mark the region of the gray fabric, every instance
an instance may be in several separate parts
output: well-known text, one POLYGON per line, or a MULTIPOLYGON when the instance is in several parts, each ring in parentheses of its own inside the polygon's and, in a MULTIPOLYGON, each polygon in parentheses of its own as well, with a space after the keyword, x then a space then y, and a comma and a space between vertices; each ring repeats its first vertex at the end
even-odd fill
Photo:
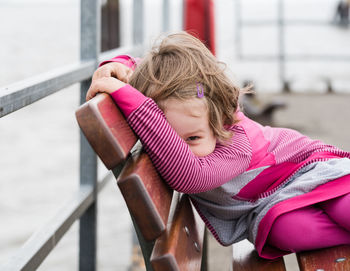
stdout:
POLYGON ((219 187, 209 191, 197 194, 199 197, 208 201, 214 202, 221 205, 230 205, 234 203, 232 196, 238 194, 241 189, 254 179, 264 170, 269 167, 268 166, 264 167, 255 169, 245 172, 219 187))
POLYGON ((196 202, 196 206, 201 213, 215 230, 222 245, 228 245, 247 238, 253 243, 255 243, 258 227, 261 220, 266 214, 270 208, 282 201, 311 191, 318 186, 346 175, 350 174, 350 159, 346 158, 340 159, 333 159, 326 161, 312 163, 303 167, 288 180, 274 193, 266 197, 253 202, 234 199, 233 198, 239 191, 243 187, 257 176, 264 168, 247 172, 237 177, 220 187, 207 192, 191 195, 191 198, 196 202))

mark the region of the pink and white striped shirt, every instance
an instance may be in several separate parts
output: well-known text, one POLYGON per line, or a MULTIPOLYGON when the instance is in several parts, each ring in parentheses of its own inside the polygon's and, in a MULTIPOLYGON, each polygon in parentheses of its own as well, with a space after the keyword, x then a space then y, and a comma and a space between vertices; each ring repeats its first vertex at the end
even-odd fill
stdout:
MULTIPOLYGON (((111 94, 114 100, 125 115, 129 124, 139 137, 146 151, 163 179, 175 190, 185 193, 199 193, 218 187, 246 171, 260 167, 274 167, 269 170, 270 180, 263 185, 266 189, 275 186, 301 166, 301 162, 305 161, 310 155, 316 152, 323 153, 332 153, 343 156, 348 154, 332 146, 326 145, 319 141, 312 140, 293 130, 281 128, 264 127, 244 116, 241 112, 236 113, 240 122, 229 128, 235 134, 231 144, 227 146, 217 143, 214 152, 204 157, 198 157, 193 154, 184 140, 179 137, 166 120, 165 116, 152 99, 143 96, 140 92, 129 85, 127 85, 111 94)), ((258 189, 260 193, 265 192, 258 189)))
MULTIPOLYGON (((341 177, 350 174, 350 160, 340 158, 350 158, 350 153, 346 152, 317 140, 313 140, 291 129, 262 126, 246 117, 242 112, 236 112, 239 122, 229 128, 233 133, 232 143, 228 145, 217 143, 214 152, 204 157, 198 157, 194 155, 184 140, 180 138, 167 121, 163 113, 152 99, 146 97, 129 84, 112 93, 112 97, 125 116, 130 126, 139 137, 145 149, 157 170, 165 181, 175 190, 185 193, 190 194, 197 209, 208 227, 220 243, 226 245, 247 238, 256 245, 259 255, 268 258, 280 257, 284 253, 270 249, 265 251, 265 242, 270 228, 276 217, 295 208, 306 206, 350 192, 350 183, 341 177), (303 170, 313 171, 314 176, 320 173, 314 170, 317 163, 328 173, 327 177, 318 177, 311 181, 306 181, 301 177, 303 170), (324 190, 322 185, 335 179, 341 179, 329 185, 324 190)), ((135 62, 129 56, 123 56, 121 60, 117 57, 111 60, 121 62, 133 68, 135 62)))

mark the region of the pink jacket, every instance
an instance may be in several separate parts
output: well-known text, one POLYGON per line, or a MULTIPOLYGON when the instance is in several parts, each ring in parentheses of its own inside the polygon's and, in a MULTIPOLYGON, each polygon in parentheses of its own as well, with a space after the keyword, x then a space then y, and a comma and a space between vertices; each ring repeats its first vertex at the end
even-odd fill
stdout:
MULTIPOLYGON (((163 113, 152 99, 146 97, 129 84, 111 94, 114 100, 122 111, 131 127, 139 137, 146 151, 163 179, 174 189, 180 192, 191 194, 194 204, 208 227, 220 243, 227 245, 242 239, 247 238, 255 244, 260 256, 268 258, 280 257, 284 252, 267 248, 266 239, 273 222, 278 216, 286 212, 350 192, 350 183, 348 179, 344 181, 342 177, 350 173, 350 169, 332 177, 341 181, 326 183, 330 181, 327 177, 305 185, 305 189, 295 176, 308 166, 334 159, 338 160, 343 157, 350 158, 350 153, 346 152, 317 140, 313 140, 292 129, 265 127, 249 119, 241 112, 236 113, 240 122, 228 128, 234 133, 232 143, 228 146, 217 143, 214 152, 204 157, 198 157, 193 154, 186 143, 181 139, 167 122, 163 113), (294 193, 294 188, 289 191, 285 187, 292 181, 297 189, 302 188, 303 192, 294 193), (232 232, 228 230, 231 226, 220 227, 228 221, 232 224, 232 232), (279 196, 281 189, 286 189, 283 196, 279 196), (251 212, 259 212, 253 217, 251 212)), ((120 62, 134 68, 137 61, 128 56, 120 56, 110 60, 120 62)))

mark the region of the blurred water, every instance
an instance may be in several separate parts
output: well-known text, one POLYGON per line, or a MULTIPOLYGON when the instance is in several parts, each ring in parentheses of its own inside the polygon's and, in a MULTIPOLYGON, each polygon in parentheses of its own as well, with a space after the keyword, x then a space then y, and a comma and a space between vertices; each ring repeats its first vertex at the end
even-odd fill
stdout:
MULTIPOLYGON (((1 119, 0 124, 0 262, 2 262, 23 244, 25 240, 49 218, 54 214, 61 204, 70 198, 78 186, 79 131, 73 114, 78 105, 79 88, 75 85, 1 119)), ((79 0, 0 0, 0 85, 5 85, 57 67, 77 61, 79 57, 79 0)), ((99 262, 100 270, 126 270, 130 255, 130 223, 127 212, 118 190, 112 181, 102 193, 100 203, 99 238, 99 262)), ((216 0, 216 25, 218 57, 227 62, 239 82, 252 78, 256 83, 258 92, 277 92, 279 88, 277 62, 247 62, 239 60, 235 53, 235 0, 216 0)), ((329 53, 350 54, 350 37, 348 29, 341 29, 331 24, 321 26, 295 26, 287 28, 287 53, 329 53)), ((293 79, 293 86, 296 91, 323 91, 325 87, 325 77, 332 77, 337 92, 349 92, 349 80, 350 64, 346 62, 292 62, 287 65, 288 78, 293 79)), ((291 18, 307 18, 331 21, 334 12, 335 0, 287 0, 286 5, 286 17, 291 18)), ((244 28, 242 33, 244 53, 276 54, 277 48, 276 26, 244 28)), ((69 270, 76 269, 77 247, 77 224, 74 227, 39 269, 44 270, 69 270)), ((242 9, 244 19, 276 19, 276 1, 245 0, 242 9)), ((161 18, 153 15, 159 13, 161 0, 154 1, 148 0, 146 4, 145 24, 147 41, 155 38, 161 29, 161 18)), ((130 2, 125 0, 120 2, 126 7, 122 15, 122 42, 126 44, 131 42, 130 2)), ((181 28, 181 1, 172 0, 171 29, 175 30, 181 28)))

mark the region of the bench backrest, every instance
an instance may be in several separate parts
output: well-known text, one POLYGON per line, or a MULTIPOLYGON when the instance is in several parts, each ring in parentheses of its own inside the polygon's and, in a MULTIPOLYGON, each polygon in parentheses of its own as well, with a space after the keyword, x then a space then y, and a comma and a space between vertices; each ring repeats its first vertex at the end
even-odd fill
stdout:
MULTIPOLYGON (((118 184, 130 212, 141 246, 147 270, 199 270, 207 267, 201 263, 206 261, 206 254, 203 245, 204 227, 203 223, 194 210, 187 196, 178 194, 170 189, 161 179, 152 164, 148 156, 143 151, 130 152, 137 141, 137 138, 116 106, 111 98, 105 94, 101 94, 83 105, 76 112, 78 122, 88 141, 107 168, 112 170, 117 179, 118 184), (124 169, 119 175, 119 171, 122 164, 124 169)), ((350 270, 350 246, 340 246, 314 251, 297 253, 298 264, 301 271, 322 270, 350 270)), ((238 244, 233 245, 233 255, 232 264, 233 270, 269 270, 282 271, 286 270, 285 265, 282 258, 275 261, 270 261, 259 258, 252 244, 238 244)))
POLYGON ((204 225, 193 208, 187 196, 174 193, 161 179, 146 153, 139 149, 134 154, 129 153, 137 141, 137 137, 130 128, 125 119, 109 95, 105 94, 100 94, 83 105, 76 111, 76 117, 82 131, 90 144, 107 168, 112 170, 116 178, 119 187, 130 212, 148 270, 200 270, 203 251, 204 225), (120 175, 118 169, 122 163, 123 169, 120 175))

